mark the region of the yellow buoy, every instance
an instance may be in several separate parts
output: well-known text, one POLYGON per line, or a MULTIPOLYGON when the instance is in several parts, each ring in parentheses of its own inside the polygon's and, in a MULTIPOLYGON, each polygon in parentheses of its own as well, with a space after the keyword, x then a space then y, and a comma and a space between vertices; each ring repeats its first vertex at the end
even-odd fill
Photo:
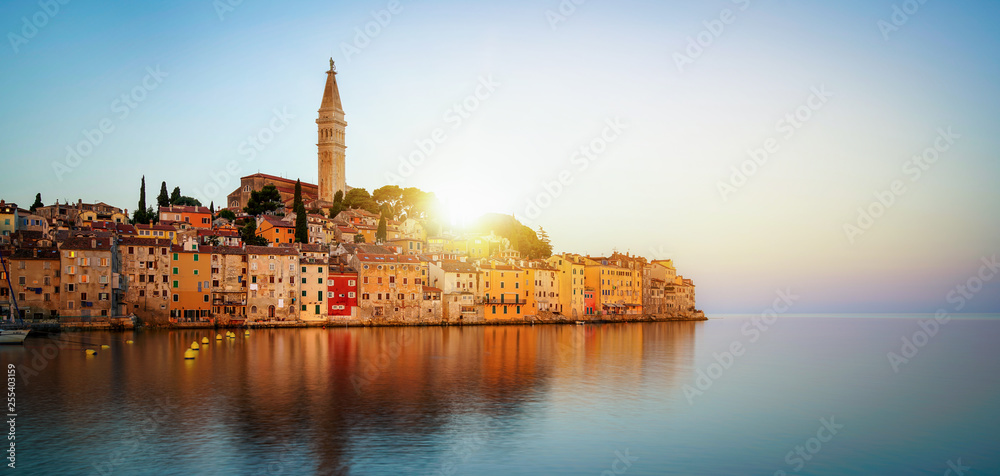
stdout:
POLYGON ((134 343, 133 340, 126 340, 126 344, 132 344, 134 343))
POLYGON ((106 344, 102 344, 100 347, 103 349, 107 349, 111 347, 110 346, 106 344))
POLYGON ((97 351, 92 349, 86 349, 85 352, 88 355, 96 355, 97 353, 97 351))
POLYGON ((203 337, 202 340, 202 344, 208 344, 209 342, 209 338, 207 337, 203 337))
POLYGON ((199 345, 197 341, 193 341, 190 347, 191 350, 199 350, 199 345))
POLYGON ((249 336, 250 335, 250 331, 248 330, 247 329, 244 333, 245 336, 249 336))
POLYGON ((217 340, 222 340, 223 338, 221 334, 217 334, 216 339, 217 340))
POLYGON ((195 358, 196 354, 194 350, 195 349, 187 349, 184 353, 184 359, 187 360, 191 360, 195 358))

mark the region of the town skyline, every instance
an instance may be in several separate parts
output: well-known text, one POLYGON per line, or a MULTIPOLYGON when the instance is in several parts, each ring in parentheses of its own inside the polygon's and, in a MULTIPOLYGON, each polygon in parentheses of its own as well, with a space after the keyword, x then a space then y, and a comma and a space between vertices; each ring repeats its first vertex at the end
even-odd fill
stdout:
MULTIPOLYGON (((764 26, 789 27, 829 14, 820 6, 722 2, 708 6, 647 7, 649 17, 662 19, 679 9, 706 22, 675 21, 652 45, 628 42, 628 36, 649 32, 650 19, 588 3, 552 22, 559 3, 508 10, 489 18, 490 7, 462 10, 455 3, 424 7, 387 3, 324 6, 316 16, 294 9, 245 4, 231 8, 143 6, 109 15, 108 8, 67 4, 25 43, 5 48, 2 59, 24 73, 2 79, 10 95, 3 126, 3 198, 25 208, 39 191, 45 203, 80 199, 134 210, 140 176, 146 175, 150 197, 161 181, 218 208, 242 176, 258 172, 315 183, 315 117, 328 56, 336 61, 348 123, 347 185, 371 190, 393 182, 437 193, 461 220, 486 212, 512 213, 528 225, 547 229, 556 250, 601 256, 615 249, 652 258, 671 258, 698 284, 699 306, 709 312, 761 312, 781 289, 802 295, 797 312, 930 312, 944 304, 949 290, 995 252, 1000 236, 997 187, 996 139, 987 132, 997 121, 981 113, 997 102, 996 64, 976 60, 999 40, 971 14, 942 4, 926 4, 895 31, 878 23, 892 20, 892 7, 853 5, 852 15, 838 10, 834 28, 803 32, 805 46, 754 57, 754 44, 786 44, 791 36, 762 34, 764 26), (61 172, 52 163, 66 160, 66 147, 77 145, 106 119, 112 122, 80 164, 61 172), (688 39, 719 23, 725 30, 688 65, 688 39), (888 209, 868 226, 855 209, 879 201, 898 179, 907 189, 881 202, 888 209), (931 28, 966 29, 953 38, 958 54, 920 34, 931 28), (435 143, 429 157, 407 174, 398 157, 411 155, 429 140, 435 143), (72 45, 92 15, 108 32, 72 45), (606 149, 584 165, 579 148, 603 138, 606 149), (456 29, 427 33, 435 14, 456 22, 456 29), (243 144, 266 129, 274 138, 258 149, 243 144), (931 148, 941 158, 932 163, 909 160, 931 148), (266 21, 277 35, 258 40, 254 33, 266 21), (909 72, 934 63, 947 66, 914 78, 909 72), (214 198, 205 191, 219 178, 229 179, 214 198), (756 170, 741 185, 734 167, 756 170), (724 8, 732 11, 734 22, 715 23, 724 8), (225 172, 229 160, 240 159, 240 173, 225 172), (769 159, 756 168, 745 160, 763 154, 769 159), (803 53, 839 44, 823 57, 803 53), (378 35, 356 34, 375 21, 378 35), (142 28, 137 45, 120 42, 142 28), (107 53, 93 58, 81 53, 96 47, 107 53), (162 27, 147 21, 160 15, 169 20, 162 27), (858 32, 846 37, 842 27, 849 22, 858 32), (539 195, 551 195, 551 207, 539 202, 539 195), (124 93, 143 101, 118 101, 124 93)), ((996 284, 990 284, 967 309, 995 312, 1000 306, 996 284)), ((38 6, 3 6, 6 18, 32 17, 38 6)))

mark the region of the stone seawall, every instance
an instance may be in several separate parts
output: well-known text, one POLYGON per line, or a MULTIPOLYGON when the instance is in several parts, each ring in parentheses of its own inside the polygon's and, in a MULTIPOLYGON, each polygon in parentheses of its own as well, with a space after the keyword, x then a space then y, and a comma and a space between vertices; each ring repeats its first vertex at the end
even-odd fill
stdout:
MULTIPOLYGON (((545 314, 533 316, 526 316, 520 319, 490 320, 467 320, 447 321, 443 319, 402 320, 380 319, 342 319, 322 321, 262 321, 248 322, 240 327, 253 328, 375 327, 464 326, 529 325, 571 325, 579 323, 590 324, 648 322, 700 321, 708 320, 700 311, 686 316, 660 315, 620 315, 586 316, 579 318, 555 314, 545 314)), ((120 330, 131 329, 131 326, 113 325, 107 322, 92 323, 69 322, 58 325, 60 331, 120 330)), ((140 326, 151 329, 198 329, 227 328, 232 326, 217 325, 207 322, 182 322, 140 326)))

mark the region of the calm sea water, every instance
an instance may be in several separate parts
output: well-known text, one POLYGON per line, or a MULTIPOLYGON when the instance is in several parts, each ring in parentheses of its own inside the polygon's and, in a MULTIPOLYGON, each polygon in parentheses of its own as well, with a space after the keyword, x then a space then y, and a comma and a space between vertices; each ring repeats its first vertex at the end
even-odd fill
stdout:
POLYGON ((65 333, 55 339, 30 338, 23 347, 0 347, 1 361, 17 365, 17 474, 670 474, 942 474, 969 466, 968 474, 1000 474, 1000 319, 955 319, 934 329, 926 321, 930 316, 856 318, 784 317, 769 325, 738 316, 695 323, 511 327, 261 330, 216 342, 214 332, 65 333), (183 350, 205 335, 213 338, 192 362, 183 360, 183 350), (82 342, 111 345, 94 356, 85 356, 82 342), (908 360, 893 368, 887 356, 891 351, 908 360), (917 343, 904 351, 903 337, 917 343))

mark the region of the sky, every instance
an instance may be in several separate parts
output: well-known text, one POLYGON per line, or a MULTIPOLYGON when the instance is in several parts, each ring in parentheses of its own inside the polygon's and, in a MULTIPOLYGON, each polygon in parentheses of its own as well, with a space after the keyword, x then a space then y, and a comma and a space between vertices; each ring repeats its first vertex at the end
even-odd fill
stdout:
POLYGON ((316 183, 316 117, 331 56, 347 117, 347 184, 371 190, 390 183, 436 192, 457 224, 485 212, 511 213, 533 228, 545 227, 556 250, 603 256, 616 250, 675 262, 680 273, 695 281, 699 307, 709 313, 762 313, 783 293, 794 295, 789 312, 1000 312, 1000 272, 987 265, 1000 250, 1000 134, 1000 29, 1000 3, 882 0, 827 2, 797 0, 448 2, 204 0, 200 1, 88 2, 3 2, 0 13, 7 43, 0 47, 0 197, 27 207, 40 192, 44 202, 82 199, 135 209, 142 175, 152 202, 162 181, 207 203, 222 204, 243 175, 260 172, 316 183))

